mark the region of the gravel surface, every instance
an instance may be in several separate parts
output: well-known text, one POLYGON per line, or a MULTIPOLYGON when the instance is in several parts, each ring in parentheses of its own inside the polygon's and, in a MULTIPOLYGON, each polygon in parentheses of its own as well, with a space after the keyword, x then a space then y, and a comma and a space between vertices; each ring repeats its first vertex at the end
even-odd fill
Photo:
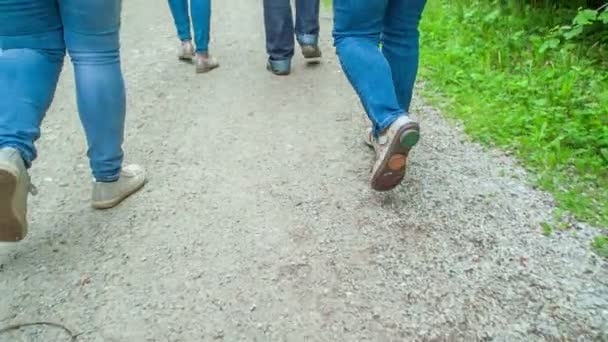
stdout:
MULTIPOLYGON (((215 0, 212 50, 223 66, 207 75, 195 75, 193 66, 177 63, 174 31, 167 4, 141 0, 124 2, 123 57, 129 97, 129 112, 126 151, 129 160, 145 165, 151 177, 146 189, 114 210, 100 213, 89 208, 90 182, 83 137, 76 113, 71 67, 67 65, 39 145, 41 156, 31 173, 41 193, 30 200, 31 234, 23 243, 0 246, 0 327, 21 322, 48 321, 61 323, 79 335, 78 341, 479 341, 608 341, 608 264, 589 250, 589 242, 600 230, 573 221, 569 230, 543 237, 540 223, 553 220, 554 203, 550 196, 531 187, 525 172, 507 156, 472 144, 457 124, 445 121, 436 111, 418 101, 414 108, 424 128, 424 138, 410 160, 410 171, 402 187, 388 194, 373 193, 367 183, 374 153, 362 144, 365 120, 356 97, 342 75, 331 46, 329 20, 324 18, 322 43, 326 58, 320 66, 306 66, 298 55, 292 77, 277 78, 266 72, 260 0, 215 0)), ((69 341, 68 335, 53 327, 39 326, 0 335, 0 341, 69 341)))

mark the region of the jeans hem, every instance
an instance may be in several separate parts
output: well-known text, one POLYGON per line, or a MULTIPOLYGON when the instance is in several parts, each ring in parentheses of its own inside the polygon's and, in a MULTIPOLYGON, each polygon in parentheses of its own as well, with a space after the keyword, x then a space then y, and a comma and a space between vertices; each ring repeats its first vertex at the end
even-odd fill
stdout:
POLYGON ((318 35, 310 34, 296 34, 297 40, 300 45, 318 45, 318 35))
POLYGON ((118 176, 108 177, 102 177, 99 178, 94 176, 95 182, 100 183, 112 183, 118 181, 120 177, 120 175, 116 175, 118 176))
POLYGON ((385 119, 381 122, 375 122, 374 125, 373 133, 376 138, 394 122, 401 116, 404 116, 408 114, 402 111, 398 111, 392 113, 385 119))
POLYGON ((3 148, 10 148, 14 149, 18 151, 27 169, 31 168, 32 163, 35 158, 34 156, 24 150, 22 146, 21 146, 17 144, 10 143, 6 144, 0 144, 0 149, 3 148))

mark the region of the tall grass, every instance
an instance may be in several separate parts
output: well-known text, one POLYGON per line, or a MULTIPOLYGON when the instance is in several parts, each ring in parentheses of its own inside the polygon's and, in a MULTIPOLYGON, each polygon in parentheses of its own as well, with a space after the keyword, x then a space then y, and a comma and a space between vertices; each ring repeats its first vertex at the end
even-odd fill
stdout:
MULTIPOLYGON (((605 45, 554 41, 554 28, 558 25, 568 24, 575 13, 571 9, 554 6, 539 8, 525 5, 523 0, 493 2, 474 0, 453 0, 449 1, 429 0, 422 25, 422 66, 421 75, 430 85, 426 95, 443 94, 434 97, 435 103, 446 105, 455 116, 463 120, 469 134, 481 141, 513 151, 538 176, 536 180, 540 187, 553 193, 562 209, 572 212, 579 218, 599 225, 608 226, 608 62, 605 45)), ((549 5, 554 1, 529 1, 535 5, 549 5)))

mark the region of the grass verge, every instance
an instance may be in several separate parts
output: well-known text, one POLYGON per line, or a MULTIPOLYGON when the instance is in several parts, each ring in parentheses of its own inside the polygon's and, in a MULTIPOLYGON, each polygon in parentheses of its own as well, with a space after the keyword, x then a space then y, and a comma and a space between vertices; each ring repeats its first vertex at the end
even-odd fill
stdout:
POLYGON ((536 177, 535 181, 543 189, 552 193, 561 209, 573 213, 578 219, 600 226, 608 227, 608 61, 604 47, 587 43, 557 42, 552 37, 552 28, 567 21, 572 15, 544 9, 498 7, 494 2, 456 0, 450 1, 430 0, 421 25, 421 78, 428 82, 423 94, 434 104, 463 121, 468 134, 479 141, 513 152, 536 177))

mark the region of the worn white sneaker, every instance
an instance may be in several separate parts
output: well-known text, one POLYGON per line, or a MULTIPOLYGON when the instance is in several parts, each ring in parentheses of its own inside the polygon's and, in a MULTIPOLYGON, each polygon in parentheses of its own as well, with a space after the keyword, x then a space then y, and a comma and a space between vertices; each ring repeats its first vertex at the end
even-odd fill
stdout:
POLYGON ((373 167, 370 182, 373 189, 379 191, 387 191, 392 189, 401 183, 405 175, 409 151, 418 143, 420 136, 420 131, 419 124, 413 119, 405 115, 400 117, 394 122, 376 139, 368 133, 366 141, 369 145, 373 146, 376 152, 376 161, 373 167))
POLYGON ((14 242, 22 240, 27 235, 27 199, 30 188, 30 180, 23 160, 18 150, 11 148, 0 149, 0 241, 7 242, 14 242))
POLYGON ((374 144, 375 140, 375 139, 373 135, 373 129, 374 128, 370 127, 366 130, 364 138, 364 142, 368 147, 376 149, 375 148, 374 144))
POLYGON ((210 71, 219 67, 219 63, 216 58, 208 55, 204 56, 206 55, 197 54, 195 58, 196 72, 197 73, 206 73, 210 71))
POLYGON ((99 182, 95 182, 93 186, 92 203, 92 207, 96 209, 109 209, 115 207, 128 197, 142 188, 146 181, 145 171, 139 165, 130 165, 123 167, 120 177, 117 181, 107 183, 99 182))
POLYGON ((180 44, 178 52, 178 56, 179 60, 186 61, 192 61, 195 56, 195 51, 194 46, 193 46, 191 41, 184 41, 180 43, 180 44))

